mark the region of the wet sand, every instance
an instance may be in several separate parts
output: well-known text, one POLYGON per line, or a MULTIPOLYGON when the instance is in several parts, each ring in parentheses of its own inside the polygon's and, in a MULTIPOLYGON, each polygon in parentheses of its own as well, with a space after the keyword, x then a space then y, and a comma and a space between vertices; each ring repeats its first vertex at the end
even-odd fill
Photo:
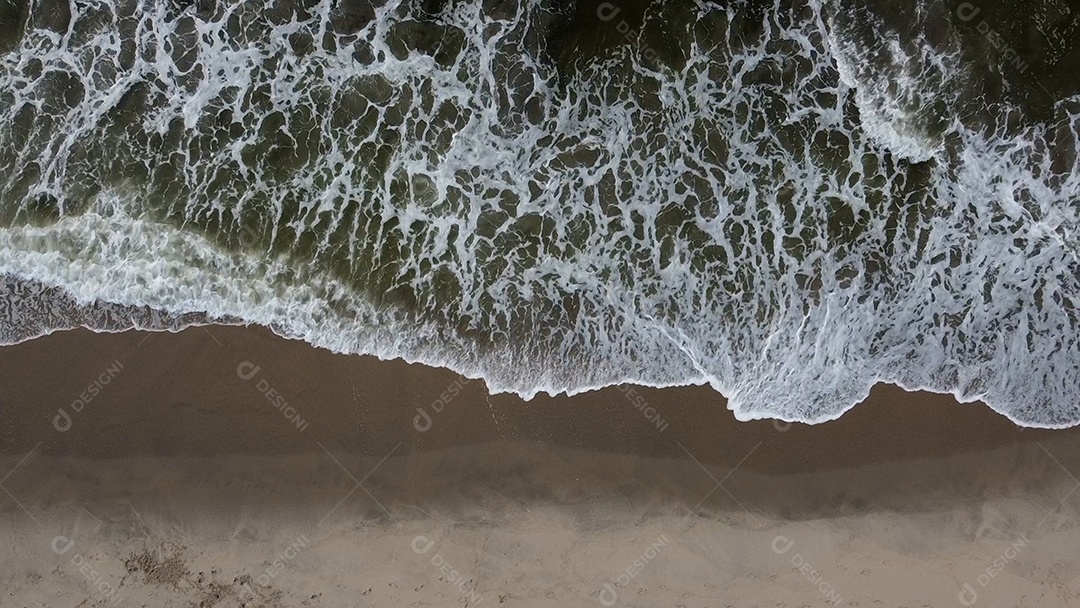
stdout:
POLYGON ((396 606, 401 605, 624 606, 1066 606, 1080 598, 1079 506, 1080 432, 1020 429, 982 404, 957 405, 953 398, 878 386, 868 400, 835 422, 815 426, 735 421, 721 396, 705 386, 658 390, 624 386, 568 398, 488 396, 481 382, 465 380, 445 370, 331 353, 279 338, 262 328, 214 327, 169 334, 64 332, 0 350, 0 527, 3 606, 396 606))

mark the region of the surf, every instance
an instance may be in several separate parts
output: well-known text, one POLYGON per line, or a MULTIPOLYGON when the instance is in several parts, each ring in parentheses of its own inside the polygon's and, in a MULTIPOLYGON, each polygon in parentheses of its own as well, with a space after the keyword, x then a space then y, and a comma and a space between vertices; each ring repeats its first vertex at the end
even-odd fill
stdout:
POLYGON ((984 401, 1022 426, 1059 427, 1080 423, 1077 323, 1077 98, 1000 100, 1000 116, 973 111, 981 94, 964 50, 964 19, 913 11, 917 27, 947 17, 956 29, 938 40, 910 34, 872 10, 808 1, 623 5, 564 5, 532 1, 429 4, 404 2, 197 3, 191 6, 102 0, 73 6, 66 21, 41 2, 28 6, 17 44, 0 56, 0 271, 13 298, 0 315, 0 337, 9 344, 77 325, 108 332, 134 327, 174 330, 194 323, 257 323, 320 348, 449 367, 497 392, 574 394, 622 382, 661 387, 707 383, 725 395, 738 418, 820 422, 841 416, 881 381, 984 401), (598 43, 569 26, 591 18, 598 43))

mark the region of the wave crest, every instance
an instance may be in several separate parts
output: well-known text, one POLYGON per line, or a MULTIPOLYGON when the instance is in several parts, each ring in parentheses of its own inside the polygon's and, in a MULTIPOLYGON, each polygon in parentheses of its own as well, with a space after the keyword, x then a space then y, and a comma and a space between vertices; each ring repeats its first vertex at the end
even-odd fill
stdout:
POLYGON ((418 4, 317 3, 195 6, 101 0, 76 7, 66 33, 28 28, 16 48, 0 58, 0 161, 0 273, 67 291, 75 304, 56 305, 51 291, 36 311, 1 316, 3 335, 15 340, 75 321, 111 330, 126 325, 117 315, 93 318, 99 302, 165 315, 142 325, 165 329, 207 320, 256 323, 331 350, 429 363, 485 379, 492 391, 574 393, 624 381, 656 386, 708 383, 725 394, 737 416, 818 422, 840 416, 880 381, 983 400, 1021 425, 1062 426, 1080 423, 1077 315, 1077 97, 1057 104, 1057 124, 965 121, 951 51, 900 39, 871 49, 859 27, 884 28, 869 14, 846 26, 815 2, 650 7, 631 28, 628 11, 594 26, 611 41, 585 60, 559 63, 547 47, 555 12, 538 2, 456 2, 433 14, 418 4), (885 59, 894 72, 867 69, 885 59))

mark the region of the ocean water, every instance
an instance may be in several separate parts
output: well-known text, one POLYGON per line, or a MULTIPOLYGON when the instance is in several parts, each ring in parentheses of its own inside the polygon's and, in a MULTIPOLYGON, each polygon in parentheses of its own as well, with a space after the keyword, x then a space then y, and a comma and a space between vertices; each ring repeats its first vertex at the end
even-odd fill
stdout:
POLYGON ((1080 166, 1080 6, 1063 1, 787 0, 772 2, 504 0, 0 0, 0 343, 15 343, 65 328, 174 330, 198 323, 257 323, 320 347, 449 367, 504 393, 576 393, 626 381, 653 386, 708 384, 725 395, 738 418, 819 422, 839 417, 880 381, 983 400, 1021 426, 1060 427, 1080 423, 1080 166))

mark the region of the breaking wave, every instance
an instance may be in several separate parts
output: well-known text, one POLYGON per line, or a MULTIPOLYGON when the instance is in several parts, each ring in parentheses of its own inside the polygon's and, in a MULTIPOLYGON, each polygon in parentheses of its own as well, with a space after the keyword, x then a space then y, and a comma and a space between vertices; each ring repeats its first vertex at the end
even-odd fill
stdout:
POLYGON ((331 350, 424 362, 486 380, 492 391, 575 393, 625 381, 652 386, 711 384, 741 419, 772 417, 816 423, 840 416, 881 381, 984 401, 1020 425, 1054 427, 1080 423, 1079 96, 1043 78, 1067 67, 1078 18, 1045 1, 1030 13, 1042 27, 1038 49, 1020 40, 986 8, 905 2, 772 2, 562 3, 549 1, 171 0, 40 0, 1 10, 0 74, 0 275, 4 275, 0 341, 9 344, 80 324, 101 331, 178 328, 197 323, 254 323, 331 350))

